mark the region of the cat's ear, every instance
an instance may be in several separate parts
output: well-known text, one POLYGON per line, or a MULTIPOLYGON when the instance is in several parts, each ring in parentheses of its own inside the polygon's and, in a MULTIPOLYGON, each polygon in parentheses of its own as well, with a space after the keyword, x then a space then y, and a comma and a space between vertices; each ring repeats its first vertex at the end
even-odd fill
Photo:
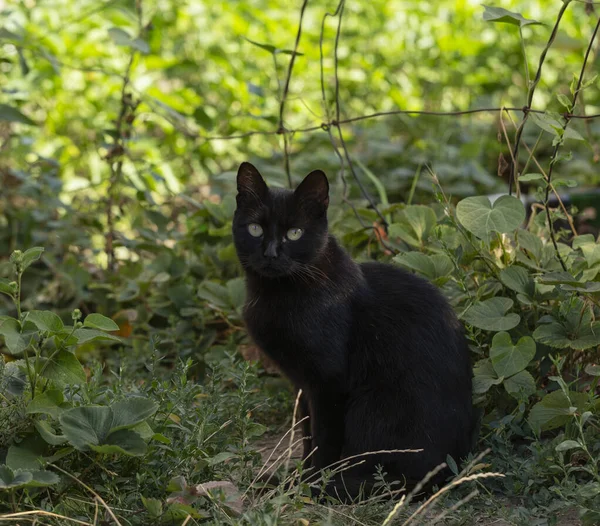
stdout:
POLYGON ((238 204, 242 200, 246 200, 249 198, 253 200, 262 201, 266 196, 268 192, 268 188, 258 169, 250 163, 244 161, 239 167, 237 176, 238 204))
POLYGON ((315 170, 308 174, 296 189, 294 194, 300 203, 318 206, 323 212, 326 211, 329 203, 329 186, 327 177, 323 171, 319 170, 315 170))

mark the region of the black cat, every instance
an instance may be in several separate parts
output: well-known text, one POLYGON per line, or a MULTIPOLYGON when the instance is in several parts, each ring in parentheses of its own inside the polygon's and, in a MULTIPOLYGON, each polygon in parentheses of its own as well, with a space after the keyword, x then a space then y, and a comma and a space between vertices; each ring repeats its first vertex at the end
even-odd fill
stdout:
MULTIPOLYGON (((394 266, 373 262, 357 265, 328 232, 327 215, 329 186, 323 171, 312 171, 295 190, 269 189, 255 166, 242 162, 237 175, 237 207, 233 222, 233 234, 236 251, 247 276, 247 301, 243 316, 252 339, 302 391, 301 412, 310 417, 304 430, 304 465, 321 470, 341 459, 367 452, 395 449, 423 449, 418 453, 379 454, 362 457, 363 463, 331 479, 325 491, 346 501, 372 490, 377 465, 383 466, 389 480, 402 480, 411 488, 431 470, 443 462, 449 453, 456 461, 466 456, 471 448, 474 422, 471 398, 471 369, 468 348, 459 321, 439 291, 428 282, 394 266)), ((443 477, 431 481, 438 484, 443 477)))

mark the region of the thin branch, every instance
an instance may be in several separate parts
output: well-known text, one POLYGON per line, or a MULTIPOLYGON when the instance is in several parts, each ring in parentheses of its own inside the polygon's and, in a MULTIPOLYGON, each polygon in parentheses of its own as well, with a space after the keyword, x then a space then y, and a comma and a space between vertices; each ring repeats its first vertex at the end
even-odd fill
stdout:
POLYGON ((522 108, 523 114, 523 118, 516 133, 515 138, 514 148, 512 156, 516 162, 512 164, 511 174, 509 180, 509 195, 512 195, 512 186, 518 176, 518 167, 519 151, 522 134, 530 112, 533 99, 536 88, 541 78, 542 70, 547 54, 554 41, 557 34, 560 22, 568 6, 572 0, 564 0, 556 21, 548 41, 540 56, 537 72, 533 82, 528 90, 528 96, 526 105, 522 108))
MULTIPOLYGON (((565 116, 562 128, 562 133, 561 140, 556 143, 551 159, 548 172, 547 183, 545 194, 544 208, 545 208, 551 239, 553 243, 557 257, 564 271, 568 269, 567 268, 559 252, 554 232, 549 205, 549 200, 550 188, 554 167, 558 160, 558 152, 564 140, 564 135, 567 129, 571 119, 567 116, 565 116)), ((581 90, 586 67, 593 45, 595 39, 600 28, 600 17, 597 22, 587 48, 582 65, 576 89, 573 94, 571 106, 571 112, 576 106, 579 94, 581 90)))
POLYGON ((302 6, 300 12, 300 16, 296 38, 293 51, 290 60, 286 78, 281 99, 279 111, 279 128, 278 132, 283 134, 284 148, 284 164, 289 186, 292 187, 292 182, 289 159, 289 139, 284 124, 284 115, 285 105, 289 91, 289 87, 299 44, 301 38, 304 15, 308 2, 308 0, 303 0, 302 6))

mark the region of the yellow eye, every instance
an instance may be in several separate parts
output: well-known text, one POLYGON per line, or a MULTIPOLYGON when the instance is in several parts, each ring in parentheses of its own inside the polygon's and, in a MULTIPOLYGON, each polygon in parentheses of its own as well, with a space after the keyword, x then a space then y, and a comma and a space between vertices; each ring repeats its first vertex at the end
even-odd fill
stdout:
POLYGON ((303 230, 299 228, 292 228, 288 230, 287 235, 288 239, 292 240, 293 241, 300 239, 300 238, 303 234, 303 230))
POLYGON ((248 232, 254 237, 258 237, 262 236, 263 232, 263 231, 262 227, 258 224, 253 223, 248 225, 248 232))

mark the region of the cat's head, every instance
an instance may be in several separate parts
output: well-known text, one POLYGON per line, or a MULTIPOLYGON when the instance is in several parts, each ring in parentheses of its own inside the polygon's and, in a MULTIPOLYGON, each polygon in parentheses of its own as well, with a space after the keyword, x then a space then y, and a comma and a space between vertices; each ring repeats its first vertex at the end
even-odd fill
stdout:
POLYGON ((298 187, 294 190, 268 188, 261 175, 255 167, 244 161, 239 168, 237 178, 237 207, 233 222, 233 234, 236 250, 243 267, 247 270, 269 278, 310 274, 309 270, 319 257, 327 243, 327 215, 329 186, 326 175, 320 170, 314 171, 307 175, 298 187))

